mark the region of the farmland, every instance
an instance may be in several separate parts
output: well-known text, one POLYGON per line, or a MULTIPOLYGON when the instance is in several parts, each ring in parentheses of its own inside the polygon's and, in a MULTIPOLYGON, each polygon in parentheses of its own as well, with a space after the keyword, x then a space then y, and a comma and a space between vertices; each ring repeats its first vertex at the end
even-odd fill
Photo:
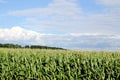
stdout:
POLYGON ((100 51, 102 52, 88 51, 82 51, 64 50, 60 50, 42 49, 16 49, 4 48, 0 48, 0 80, 26 80, 24 79, 31 80, 119 80, 120 78, 120 53, 118 52, 106 52, 100 51))

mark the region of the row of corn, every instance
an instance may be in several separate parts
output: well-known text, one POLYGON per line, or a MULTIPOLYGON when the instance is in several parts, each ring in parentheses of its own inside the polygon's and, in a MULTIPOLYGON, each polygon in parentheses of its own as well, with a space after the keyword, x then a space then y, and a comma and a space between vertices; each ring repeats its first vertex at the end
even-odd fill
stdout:
POLYGON ((119 80, 120 78, 120 53, 118 52, 101 52, 83 51, 77 51, 59 50, 32 50, 26 49, 28 50, 16 49, 0 49, 0 80, 119 80))

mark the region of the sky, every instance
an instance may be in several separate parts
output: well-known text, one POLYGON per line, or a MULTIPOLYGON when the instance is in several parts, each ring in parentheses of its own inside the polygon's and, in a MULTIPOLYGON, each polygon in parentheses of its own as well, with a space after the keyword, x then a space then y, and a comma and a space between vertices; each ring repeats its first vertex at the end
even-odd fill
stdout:
POLYGON ((120 0, 68 0, 19 0, 0 0, 0 42, 3 43, 12 43, 24 45, 41 45, 59 47, 70 49, 74 49, 97 50, 120 50, 120 21, 120 0))

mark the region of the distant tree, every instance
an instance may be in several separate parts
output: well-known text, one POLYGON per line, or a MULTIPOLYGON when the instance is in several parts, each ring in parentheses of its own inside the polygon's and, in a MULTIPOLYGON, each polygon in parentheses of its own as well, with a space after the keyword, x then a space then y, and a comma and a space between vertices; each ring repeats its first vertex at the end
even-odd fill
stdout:
POLYGON ((5 48, 21 48, 21 45, 15 44, 11 44, 8 43, 4 44, 0 44, 0 47, 5 48))
POLYGON ((24 49, 25 48, 30 48, 30 46, 29 45, 25 45, 24 49))
MULTIPOLYGON (((2 44, 0 42, 0 47, 3 48, 25 48, 38 49, 62 49, 63 51, 63 48, 53 47, 44 46, 38 45, 30 45, 32 46, 26 45, 23 47, 21 45, 15 44, 8 44, 10 43, 2 44)), ((65 49, 64 48, 64 50, 65 50, 65 49)))

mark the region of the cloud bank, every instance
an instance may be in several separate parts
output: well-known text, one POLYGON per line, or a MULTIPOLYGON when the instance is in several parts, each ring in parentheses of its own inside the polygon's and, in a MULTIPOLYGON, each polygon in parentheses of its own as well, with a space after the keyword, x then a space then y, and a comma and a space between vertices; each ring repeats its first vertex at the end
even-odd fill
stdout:
POLYGON ((83 33, 87 33, 85 32, 92 33, 100 33, 109 34, 113 34, 117 33, 116 30, 117 32, 120 28, 120 23, 119 25, 120 19, 120 1, 118 0, 113 0, 115 1, 109 0, 95 0, 95 3, 99 6, 104 6, 104 7, 100 13, 96 13, 88 11, 88 13, 84 12, 84 8, 77 4, 78 0, 54 0, 50 3, 49 3, 47 7, 41 8, 33 8, 21 10, 17 10, 9 12, 8 15, 12 16, 16 16, 25 17, 26 22, 25 20, 22 24, 23 27, 28 26, 33 29, 41 31, 41 30, 45 32, 51 31, 51 33, 54 32, 58 31, 62 33, 76 33, 74 32, 83 33))
MULTIPOLYGON (((72 49, 111 49, 116 50, 114 49, 119 49, 120 45, 120 31, 119 33, 120 27, 120 0, 113 0, 115 1, 109 0, 92 0, 95 6, 91 6, 93 10, 88 10, 87 8, 87 12, 85 11, 86 7, 84 7, 78 4, 78 1, 82 3, 82 0, 53 0, 45 7, 40 7, 24 9, 19 10, 15 9, 5 14, 6 15, 10 17, 19 18, 23 20, 17 24, 13 24, 16 25, 20 25, 23 27, 13 27, 5 29, 0 29, 0 41, 3 42, 13 42, 25 44, 37 44, 51 46, 62 47, 72 49), (97 11, 93 9, 102 9, 97 11), (99 7, 103 7, 102 8, 98 8, 99 7), (98 7, 97 8, 93 8, 96 7, 98 7)), ((15 20, 10 20, 14 23, 15 20)))
POLYGON ((86 49, 91 50, 89 49, 98 50, 119 50, 120 44, 120 35, 108 35, 96 33, 78 33, 62 34, 58 35, 54 34, 46 34, 40 33, 33 31, 25 29, 22 28, 17 26, 18 27, 14 27, 7 29, 0 29, 0 41, 2 42, 9 43, 13 42, 11 43, 28 44, 35 44, 50 46, 61 47, 69 49, 86 49))

